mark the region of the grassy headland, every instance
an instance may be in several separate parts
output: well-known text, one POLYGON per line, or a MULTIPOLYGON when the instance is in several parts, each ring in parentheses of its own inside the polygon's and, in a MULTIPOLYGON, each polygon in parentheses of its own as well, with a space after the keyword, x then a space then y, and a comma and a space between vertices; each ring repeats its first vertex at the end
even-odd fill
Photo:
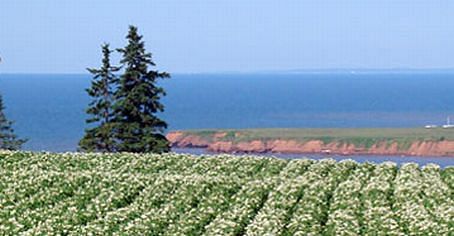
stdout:
POLYGON ((454 136, 454 129, 448 129, 436 128, 432 129, 418 128, 265 128, 263 129, 220 129, 190 130, 171 132, 178 134, 180 140, 185 137, 196 137, 200 141, 212 144, 214 143, 225 142, 235 145, 240 143, 261 142, 265 144, 276 140, 283 141, 292 141, 303 144, 313 141, 321 142, 322 146, 321 149, 330 149, 343 148, 342 153, 347 152, 346 149, 362 149, 362 150, 379 147, 382 151, 388 154, 389 149, 393 149, 396 154, 403 154, 399 151, 406 151, 410 149, 425 153, 420 149, 425 149, 438 150, 443 149, 443 155, 449 155, 454 154, 454 136), (439 144, 443 142, 443 147, 434 147, 433 144, 439 144))
POLYGON ((203 138, 209 141, 213 141, 215 134, 226 133, 222 136, 218 136, 220 141, 245 142, 256 140, 266 141, 279 139, 286 140, 308 141, 311 140, 320 140, 326 143, 332 142, 347 143, 358 145, 363 145, 367 147, 374 143, 384 141, 397 142, 402 144, 409 143, 416 141, 435 141, 454 140, 454 129, 445 129, 439 128, 435 129, 413 128, 265 128, 261 129, 218 129, 196 130, 187 130, 183 132, 188 135, 195 135, 203 138))

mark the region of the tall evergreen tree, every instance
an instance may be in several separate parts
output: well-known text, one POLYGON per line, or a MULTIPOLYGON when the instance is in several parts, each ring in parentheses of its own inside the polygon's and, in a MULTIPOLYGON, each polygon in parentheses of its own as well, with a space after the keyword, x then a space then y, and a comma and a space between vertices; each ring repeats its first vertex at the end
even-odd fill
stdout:
POLYGON ((22 144, 26 142, 28 140, 24 139, 18 139, 13 130, 12 125, 13 122, 8 120, 7 119, 5 115, 4 110, 3 100, 1 96, 0 97, 0 149, 13 150, 17 150, 21 148, 22 144))
POLYGON ((138 28, 130 25, 127 37, 128 42, 127 46, 118 50, 122 55, 121 65, 124 67, 124 72, 120 78, 118 90, 115 94, 116 101, 115 106, 115 116, 114 120, 116 133, 116 138, 119 140, 118 151, 133 152, 166 152, 170 150, 169 143, 163 134, 167 126, 166 122, 157 117, 156 113, 164 111, 164 107, 160 100, 162 96, 165 96, 165 90, 157 85, 157 80, 171 77, 168 73, 149 69, 156 66, 152 59, 152 54, 146 52, 144 42, 141 35, 138 34, 138 28))
POLYGON ((104 44, 102 47, 102 52, 103 56, 101 68, 89 68, 87 69, 93 76, 91 87, 85 90, 93 99, 85 113, 90 114, 90 118, 85 121, 88 123, 95 123, 97 126, 87 129, 84 136, 79 143, 79 148, 84 151, 107 152, 112 152, 116 151, 116 142, 114 134, 113 125, 111 121, 113 117, 113 112, 112 108, 114 101, 113 92, 119 79, 113 74, 120 69, 110 64, 110 55, 113 51, 109 49, 109 44, 104 44))

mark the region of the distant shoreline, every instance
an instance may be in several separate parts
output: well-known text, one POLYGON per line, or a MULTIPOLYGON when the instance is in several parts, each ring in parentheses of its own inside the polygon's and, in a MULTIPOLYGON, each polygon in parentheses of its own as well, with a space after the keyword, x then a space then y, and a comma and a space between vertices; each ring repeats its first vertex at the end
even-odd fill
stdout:
POLYGON ((454 129, 394 128, 344 128, 332 129, 328 128, 320 129, 276 129, 226 129, 192 130, 172 131, 166 135, 173 147, 182 148, 203 148, 210 152, 227 153, 277 153, 300 154, 325 154, 348 155, 391 155, 420 156, 443 156, 454 157, 454 129))
MULTIPOLYGON (((454 74, 454 68, 376 68, 378 69, 370 68, 314 68, 312 69, 297 69, 279 70, 233 71, 179 71, 171 73, 174 75, 212 75, 239 74, 237 75, 257 74, 261 75, 266 74, 320 74, 356 74, 354 73, 363 74, 393 74, 398 73, 407 74, 420 73, 424 74, 431 73, 439 73, 454 74)), ((90 74, 84 71, 74 72, 27 72, 1 71, 0 76, 5 75, 39 75, 58 76, 63 75, 74 76, 91 76, 90 74)))

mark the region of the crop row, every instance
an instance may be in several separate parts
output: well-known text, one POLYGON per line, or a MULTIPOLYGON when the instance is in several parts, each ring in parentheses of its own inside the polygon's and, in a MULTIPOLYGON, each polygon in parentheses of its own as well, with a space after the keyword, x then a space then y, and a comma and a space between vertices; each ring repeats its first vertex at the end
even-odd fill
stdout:
POLYGON ((286 160, 248 156, 236 157, 225 155, 196 157, 182 154, 91 154, 69 153, 60 154, 19 152, 0 152, 0 235, 46 235, 50 234, 75 235, 250 235, 382 235, 384 231, 388 235, 448 235, 454 231, 454 212, 453 191, 454 169, 450 167, 442 169, 432 164, 420 168, 417 164, 405 164, 400 167, 393 163, 372 164, 368 163, 360 164, 350 160, 338 162, 329 159, 317 161, 308 159, 286 160))

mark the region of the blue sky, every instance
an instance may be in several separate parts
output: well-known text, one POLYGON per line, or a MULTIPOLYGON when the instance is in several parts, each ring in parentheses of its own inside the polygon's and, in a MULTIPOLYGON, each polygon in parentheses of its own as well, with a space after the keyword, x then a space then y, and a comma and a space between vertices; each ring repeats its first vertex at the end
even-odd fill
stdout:
POLYGON ((148 50, 152 52, 159 69, 175 73, 194 72, 212 72, 235 71, 242 72, 305 69, 344 68, 454 68, 454 1, 425 1, 411 0, 407 1, 385 0, 330 1, 278 0, 273 1, 259 0, 131 0, 127 1, 99 0, 0 0, 0 51, 3 61, 0 65, 0 73, 85 73, 85 68, 100 65, 100 45, 104 42, 110 42, 113 47, 122 47, 125 43, 124 37, 129 24, 137 25, 144 36, 148 50))

